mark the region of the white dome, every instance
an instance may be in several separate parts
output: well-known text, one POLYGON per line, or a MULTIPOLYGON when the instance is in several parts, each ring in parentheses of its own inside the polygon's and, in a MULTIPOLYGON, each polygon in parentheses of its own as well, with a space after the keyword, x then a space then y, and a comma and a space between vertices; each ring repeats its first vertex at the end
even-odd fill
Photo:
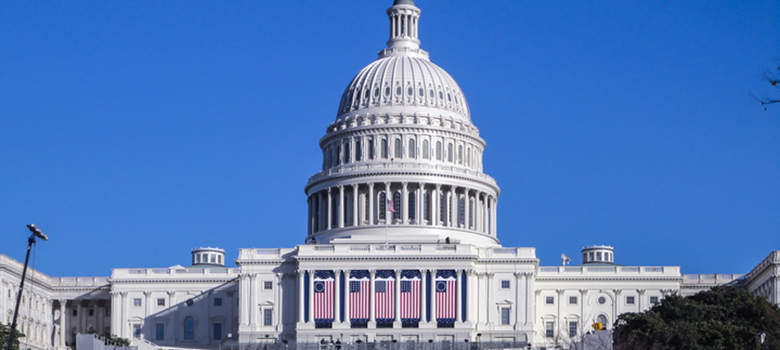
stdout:
POLYGON ((395 55, 381 58, 362 69, 350 83, 343 94, 337 119, 349 116, 390 113, 395 114, 399 112, 417 113, 417 115, 432 115, 456 118, 471 122, 467 104, 461 89, 452 77, 441 68, 420 55, 395 55))

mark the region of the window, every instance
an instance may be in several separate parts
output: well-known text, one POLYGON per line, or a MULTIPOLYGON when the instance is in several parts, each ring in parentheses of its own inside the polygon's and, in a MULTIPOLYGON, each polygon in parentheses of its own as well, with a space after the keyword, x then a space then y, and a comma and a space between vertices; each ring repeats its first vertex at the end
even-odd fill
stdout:
POLYGON ((598 301, 598 303, 603 305, 606 301, 607 300, 603 297, 599 297, 597 301, 598 301))
POLYGON ((634 296, 627 296, 626 299, 626 303, 629 304, 633 304, 635 303, 635 299, 634 296))
POLYGON ((430 149, 428 140, 423 140, 422 155, 424 160, 425 159, 429 159, 430 157, 430 149))
POLYGON ((442 161, 442 146, 441 141, 437 141, 436 144, 435 154, 436 160, 442 161))
POLYGON ((416 142, 414 139, 410 139, 408 143, 409 147, 408 154, 409 158, 413 158, 412 159, 416 158, 417 149, 416 148, 416 142))
POLYGON ((397 158, 402 158, 402 143, 401 139, 395 139, 394 142, 394 156, 397 158))
POLYGON ((142 304, 142 300, 139 298, 134 298, 133 301, 133 306, 136 307, 140 307, 142 304))
POLYGON ((214 306, 222 306, 222 298, 214 298, 214 301, 213 302, 214 306))
POLYGON ((448 144, 447 154, 448 162, 453 162, 453 146, 450 142, 450 144, 448 144))
POLYGON ((271 281, 264 281, 264 285, 263 286, 264 290, 272 290, 273 288, 273 282, 271 281))
POLYGON ((344 163, 350 163, 351 161, 351 159, 350 144, 348 140, 344 145, 344 159, 345 157, 344 163))
POLYGON ((163 298, 158 298, 157 301, 157 306, 165 306, 165 299, 163 298))
POLYGON ((355 147, 355 160, 357 161, 361 161, 362 159, 362 149, 360 140, 356 140, 355 147))
POLYGON ((88 315, 90 316, 94 316, 94 309, 89 309, 88 311, 88 315))
POLYGON ((504 325, 509 325, 510 323, 510 308, 506 307, 502 308, 501 309, 501 324, 504 325))
POLYGON ((374 141, 373 139, 369 139, 368 142, 368 157, 371 161, 372 160, 375 158, 374 141))
POLYGON ((381 145, 380 156, 385 159, 388 158, 388 142, 386 139, 382 139, 381 141, 381 145))
POLYGON ((575 337, 577 334, 578 322, 576 321, 570 321, 569 324, 569 336, 571 337, 575 337))
POLYGON ((569 304, 571 304, 576 305, 578 303, 577 296, 570 296, 569 299, 569 304))
POLYGON ((266 326, 272 326, 273 316, 273 310, 271 309, 265 309, 263 312, 263 325, 266 326))
POLYGON ((133 337, 136 338, 140 338, 141 334, 141 325, 139 324, 133 324, 133 337))
POLYGON ((407 94, 408 96, 412 96, 413 94, 413 89, 410 85, 407 89, 407 94))
POLYGON ((213 339, 216 340, 221 340, 222 338, 222 323, 216 323, 214 324, 213 325, 213 339))
POLYGON ((596 321, 602 324, 602 325, 606 330, 607 326, 607 320, 606 316, 602 314, 603 315, 598 315, 596 321))
POLYGON ((402 88, 399 86, 397 86, 396 89, 396 95, 400 96, 402 92, 402 88))
POLYGON ((164 324, 156 324, 156 334, 155 339, 158 340, 164 340, 164 331, 165 329, 164 324))
POLYGON ((334 155, 336 160, 336 164, 334 165, 341 165, 342 163, 341 151, 342 149, 341 145, 337 145, 337 146, 335 149, 335 153, 334 155))
POLYGON ((546 304, 550 305, 554 304, 554 297, 552 296, 547 296, 545 300, 546 300, 546 304))
POLYGON ((501 280, 501 289, 509 289, 510 287, 510 281, 508 280, 501 280))
POLYGON ((545 336, 549 338, 555 337, 554 336, 554 322, 546 322, 545 325, 545 336))
POLYGON ((414 192, 410 192, 408 195, 408 216, 410 220, 416 220, 416 196, 414 192))
POLYGON ((381 192, 378 197, 378 218, 379 220, 383 220, 385 219, 386 209, 386 197, 384 192, 381 192))
POLYGON ((597 261, 601 261, 602 259, 602 254, 601 252, 597 252, 596 255, 596 259, 597 261))
POLYGON ((77 309, 72 309, 72 316, 78 316, 77 309))
POLYGON ((657 304, 658 302, 658 297, 656 296, 651 296, 650 299, 650 303, 653 304, 657 304))
POLYGON ((395 192, 393 196, 393 208, 392 206, 393 212, 393 219, 400 220, 401 218, 401 211, 400 207, 401 203, 401 196, 400 192, 395 192))
POLYGON ((189 316, 185 318, 184 323, 184 339, 187 340, 193 340, 194 338, 194 318, 190 316, 189 316))
POLYGON ((458 164, 462 164, 463 153, 463 149, 462 145, 460 146, 458 146, 457 161, 458 164))

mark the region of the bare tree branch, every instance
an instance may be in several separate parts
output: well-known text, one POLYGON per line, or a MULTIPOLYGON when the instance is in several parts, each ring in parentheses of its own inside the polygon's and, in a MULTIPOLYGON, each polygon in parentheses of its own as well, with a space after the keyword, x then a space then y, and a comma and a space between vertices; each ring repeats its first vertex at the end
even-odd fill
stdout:
MULTIPOLYGON (((766 81, 772 86, 780 90, 780 73, 777 74, 768 70, 764 70, 762 80, 766 81)), ((762 105, 767 105, 776 103, 780 103, 780 98, 773 98, 766 96, 760 98, 751 93, 750 95, 758 101, 762 105)), ((776 68, 780 72, 780 66, 776 68)), ((765 106, 765 110, 767 109, 765 106)))

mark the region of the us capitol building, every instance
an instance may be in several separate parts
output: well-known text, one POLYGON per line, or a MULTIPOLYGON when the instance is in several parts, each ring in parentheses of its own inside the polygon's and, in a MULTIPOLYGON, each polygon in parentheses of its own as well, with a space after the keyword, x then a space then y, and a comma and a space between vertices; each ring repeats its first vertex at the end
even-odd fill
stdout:
MULTIPOLYGON (((387 11, 390 22, 388 46, 349 83, 341 98, 336 118, 319 142, 322 152, 321 171, 310 178, 305 187, 308 206, 308 228, 303 245, 278 249, 240 248, 235 268, 227 268, 225 252, 217 248, 195 248, 188 267, 113 269, 110 277, 50 277, 38 271, 28 271, 19 319, 23 348, 64 350, 76 342, 76 334, 112 334, 132 340, 139 349, 213 349, 230 345, 247 348, 336 343, 379 347, 395 344, 406 350, 429 346, 464 349, 473 343, 514 348, 567 346, 599 322, 610 328, 620 313, 644 311, 670 293, 687 295, 728 282, 780 305, 780 251, 772 252, 746 275, 682 275, 679 266, 620 266, 617 252, 610 246, 583 247, 580 265, 572 265, 564 255, 561 266, 541 266, 533 248, 501 246, 497 232, 499 186, 483 169, 482 158, 486 145, 472 121, 465 95, 452 77, 429 59, 428 53, 420 48, 418 25, 421 11, 412 0, 396 0, 387 11)), ((3 323, 10 324, 23 264, 0 254, 0 303, 3 323)))

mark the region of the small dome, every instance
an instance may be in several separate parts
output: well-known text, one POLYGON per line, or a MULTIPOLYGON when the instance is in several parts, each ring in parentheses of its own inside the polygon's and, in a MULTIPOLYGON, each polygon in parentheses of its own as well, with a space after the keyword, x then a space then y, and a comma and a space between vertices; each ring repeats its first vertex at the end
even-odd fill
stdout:
POLYGON ((347 116, 407 112, 411 113, 440 115, 461 119, 470 122, 468 107, 462 91, 453 78, 444 70, 425 58, 411 55, 398 55, 381 58, 362 69, 350 83, 343 94, 337 119, 347 116))

